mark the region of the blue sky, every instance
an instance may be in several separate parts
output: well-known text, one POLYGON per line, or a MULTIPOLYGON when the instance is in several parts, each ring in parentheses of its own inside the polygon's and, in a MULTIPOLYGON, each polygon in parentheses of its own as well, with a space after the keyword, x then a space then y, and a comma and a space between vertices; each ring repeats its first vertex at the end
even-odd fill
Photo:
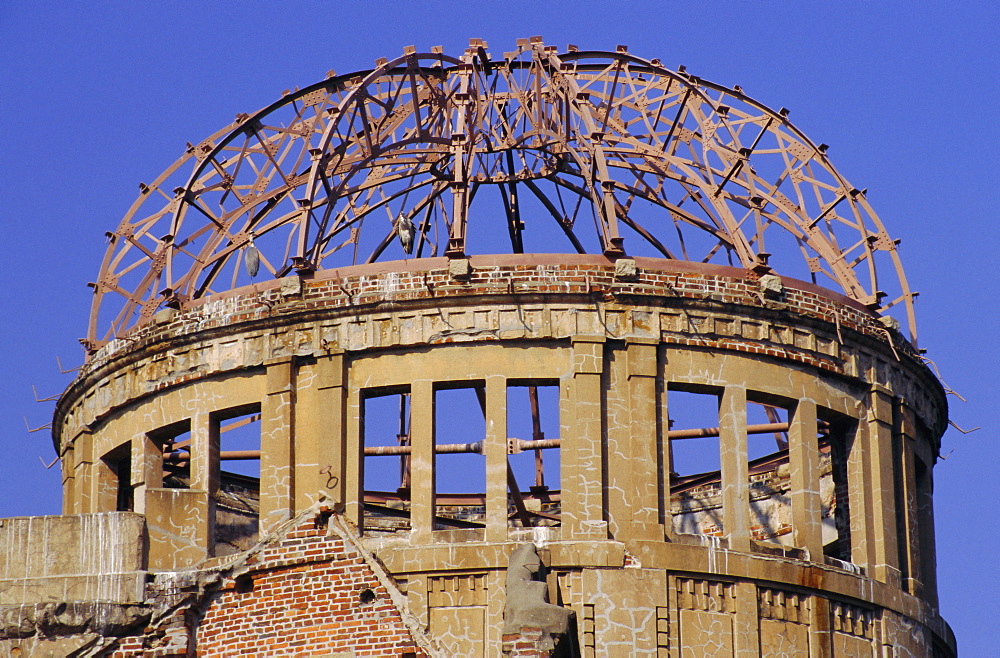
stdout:
POLYGON ((921 293, 917 309, 922 343, 950 386, 968 401, 951 397, 951 418, 963 428, 982 427, 968 436, 949 429, 934 475, 941 607, 965 655, 987 655, 998 643, 1000 573, 993 548, 1000 542, 997 428, 1000 405, 995 315, 1000 307, 996 258, 1000 124, 997 120, 1000 10, 992 3, 868 2, 505 2, 181 2, 139 3, 5 2, 0 7, 0 217, 3 245, 0 294, 0 422, 0 517, 59 512, 58 468, 43 469, 54 456, 47 431, 27 433, 23 418, 34 428, 47 423, 53 403, 35 403, 32 384, 41 397, 58 394, 73 375, 58 373, 57 355, 66 368, 80 364, 90 298, 85 283, 95 278, 104 249, 104 232, 115 227, 138 193, 138 181, 150 181, 177 158, 188 141, 196 143, 243 112, 252 112, 278 98, 284 89, 316 82, 332 67, 341 72, 370 68, 377 57, 393 57, 412 44, 424 52, 436 44, 460 53, 471 36, 486 39, 494 51, 511 50, 517 38, 541 34, 547 43, 609 50, 626 43, 634 53, 727 85, 740 84, 749 95, 771 106, 790 108, 792 121, 816 142, 829 143, 832 162, 858 188, 869 188, 869 200, 901 247, 910 285, 921 293))

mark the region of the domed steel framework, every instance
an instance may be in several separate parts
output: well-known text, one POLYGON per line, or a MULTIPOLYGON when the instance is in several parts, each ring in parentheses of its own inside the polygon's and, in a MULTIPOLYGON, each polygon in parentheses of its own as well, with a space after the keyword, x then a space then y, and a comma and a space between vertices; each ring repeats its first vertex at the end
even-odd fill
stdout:
POLYGON ((496 58, 479 39, 458 57, 408 48, 397 60, 379 60, 373 70, 337 76, 293 92, 253 115, 240 114, 235 122, 194 146, 142 192, 113 234, 96 284, 87 342, 90 350, 144 322, 164 305, 182 308, 194 299, 253 283, 246 257, 260 258, 262 276, 280 277, 382 260, 472 253, 567 252, 639 255, 734 265, 806 279, 837 290, 879 312, 902 303, 912 340, 916 342, 913 301, 895 246, 864 196, 829 163, 824 145, 816 145, 790 123, 785 110, 774 111, 746 96, 739 87, 727 88, 627 53, 555 49, 534 38, 519 41, 517 49, 496 58), (412 222, 416 230, 410 254, 397 242, 397 228, 412 222))

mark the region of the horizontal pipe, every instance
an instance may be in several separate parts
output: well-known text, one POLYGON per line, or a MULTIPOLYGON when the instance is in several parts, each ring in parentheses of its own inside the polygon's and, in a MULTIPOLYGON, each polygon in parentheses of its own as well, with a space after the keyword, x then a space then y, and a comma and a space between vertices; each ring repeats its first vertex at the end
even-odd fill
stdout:
MULTIPOLYGON (((220 451, 220 460, 257 460, 261 458, 261 450, 236 450, 232 451, 220 451)), ((186 451, 175 451, 164 454, 164 462, 172 464, 182 464, 189 462, 190 454, 186 451)))
MULTIPOLYGON (((562 440, 558 438, 535 440, 525 440, 512 437, 508 439, 508 450, 510 454, 536 449, 560 448, 562 440)), ((674 430, 668 431, 668 439, 675 440, 719 437, 719 427, 709 427, 696 429, 674 430)), ((442 444, 435 446, 435 454, 454 454, 465 453, 484 454, 484 441, 474 443, 442 444)), ((407 445, 397 446, 370 446, 364 448, 364 456, 397 456, 411 454, 412 446, 407 445)), ((747 434, 766 434, 789 431, 789 423, 768 423, 746 426, 747 434)), ((220 451, 220 460, 260 460, 261 450, 220 451)), ((177 463, 187 461, 189 454, 183 451, 164 453, 164 459, 169 463, 177 463)), ((827 423, 821 421, 818 426, 822 429, 826 427, 827 423)))
MULTIPOLYGON (((561 444, 561 439, 525 440, 514 438, 508 438, 509 453, 513 454, 523 451, 537 449, 558 448, 561 444)), ((435 454, 464 453, 470 453, 483 454, 484 441, 474 443, 462 444, 441 444, 435 446, 435 454)), ((364 448, 364 456, 395 456, 411 454, 412 446, 408 445, 398 446, 370 446, 364 448)))
MULTIPOLYGON (((435 446, 435 453, 439 454, 456 453, 472 453, 483 454, 483 441, 474 443, 458 444, 441 444, 435 446)), ((364 456, 394 456, 411 454, 412 446, 408 445, 401 445, 399 446, 372 446, 364 448, 364 456)))
MULTIPOLYGON (((705 428, 678 430, 672 430, 668 432, 668 438, 672 440, 677 440, 718 437, 720 434, 720 427, 705 428)), ((768 424, 750 425, 746 427, 747 434, 762 434, 788 431, 789 423, 766 423, 768 424)))
MULTIPOLYGON (((562 442, 560 438, 536 440, 525 440, 514 438, 508 438, 509 454, 535 449, 559 448, 562 442)), ((668 431, 668 438, 674 440, 719 437, 719 427, 704 428, 668 431)), ((406 445, 398 446, 380 446, 364 447, 364 456, 395 456, 411 454, 412 446, 406 445)), ((435 446, 436 454, 453 453, 475 453, 482 454, 483 442, 466 444, 444 444, 435 446)), ((747 426, 747 434, 764 434, 788 431, 789 423, 769 423, 747 426)))

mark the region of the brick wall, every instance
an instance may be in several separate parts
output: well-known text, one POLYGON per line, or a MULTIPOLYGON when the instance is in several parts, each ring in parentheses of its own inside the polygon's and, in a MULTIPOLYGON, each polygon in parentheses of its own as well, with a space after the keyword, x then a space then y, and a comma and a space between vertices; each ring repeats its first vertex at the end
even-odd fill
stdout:
POLYGON ((250 553, 246 560, 220 573, 216 583, 197 592, 144 630, 141 636, 120 638, 110 654, 116 658, 171 656, 427 656, 429 643, 425 638, 415 639, 398 604, 402 597, 385 575, 376 575, 377 567, 340 533, 330 533, 325 513, 307 520, 285 533, 281 539, 250 553))

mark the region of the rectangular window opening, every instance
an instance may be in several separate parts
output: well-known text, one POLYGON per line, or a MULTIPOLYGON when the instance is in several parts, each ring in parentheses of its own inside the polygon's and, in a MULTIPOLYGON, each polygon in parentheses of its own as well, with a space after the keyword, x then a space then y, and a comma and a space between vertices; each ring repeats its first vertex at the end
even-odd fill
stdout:
POLYGON ((434 430, 435 456, 434 482, 435 500, 435 530, 443 530, 485 527, 485 494, 486 490, 485 445, 486 426, 485 419, 485 382, 463 383, 461 387, 434 388, 434 430))
POLYGON ((211 419, 213 436, 217 437, 219 448, 218 489, 212 493, 216 504, 216 519, 215 556, 224 556, 247 550, 257 542, 259 529, 260 501, 261 429, 260 405, 249 405, 214 413, 211 419))
POLYGON ((381 534, 410 530, 410 429, 411 403, 409 390, 380 391, 362 395, 362 435, 363 439, 362 484, 364 495, 363 526, 365 534, 381 534))
POLYGON ((670 503, 674 533, 723 536, 721 484, 721 459, 719 433, 719 396, 715 393, 695 392, 670 388, 667 393, 669 454, 671 467, 670 480, 670 503))
POLYGON ((821 473, 820 489, 822 502, 822 538, 825 556, 849 564, 852 560, 851 527, 848 474, 848 461, 856 432, 856 426, 852 424, 821 420, 819 430, 820 459, 821 473))
POLYGON ((752 538, 756 541, 787 546, 794 546, 791 488, 791 480, 789 475, 788 430, 789 414, 786 408, 765 402, 747 401, 747 441, 748 483, 750 503, 750 526, 752 538))
POLYGON ((171 488, 188 489, 191 485, 191 420, 187 419, 159 429, 149 435, 152 440, 162 446, 163 454, 162 479, 161 484, 163 488, 171 488))
POLYGON ((557 382, 520 382, 507 387, 508 478, 508 525, 514 527, 560 526, 561 510, 561 483, 559 387, 557 382))
POLYGON ((130 442, 120 446, 106 455, 103 460, 110 471, 115 483, 116 493, 115 511, 132 511, 134 507, 134 489, 132 485, 131 472, 132 461, 130 442))

